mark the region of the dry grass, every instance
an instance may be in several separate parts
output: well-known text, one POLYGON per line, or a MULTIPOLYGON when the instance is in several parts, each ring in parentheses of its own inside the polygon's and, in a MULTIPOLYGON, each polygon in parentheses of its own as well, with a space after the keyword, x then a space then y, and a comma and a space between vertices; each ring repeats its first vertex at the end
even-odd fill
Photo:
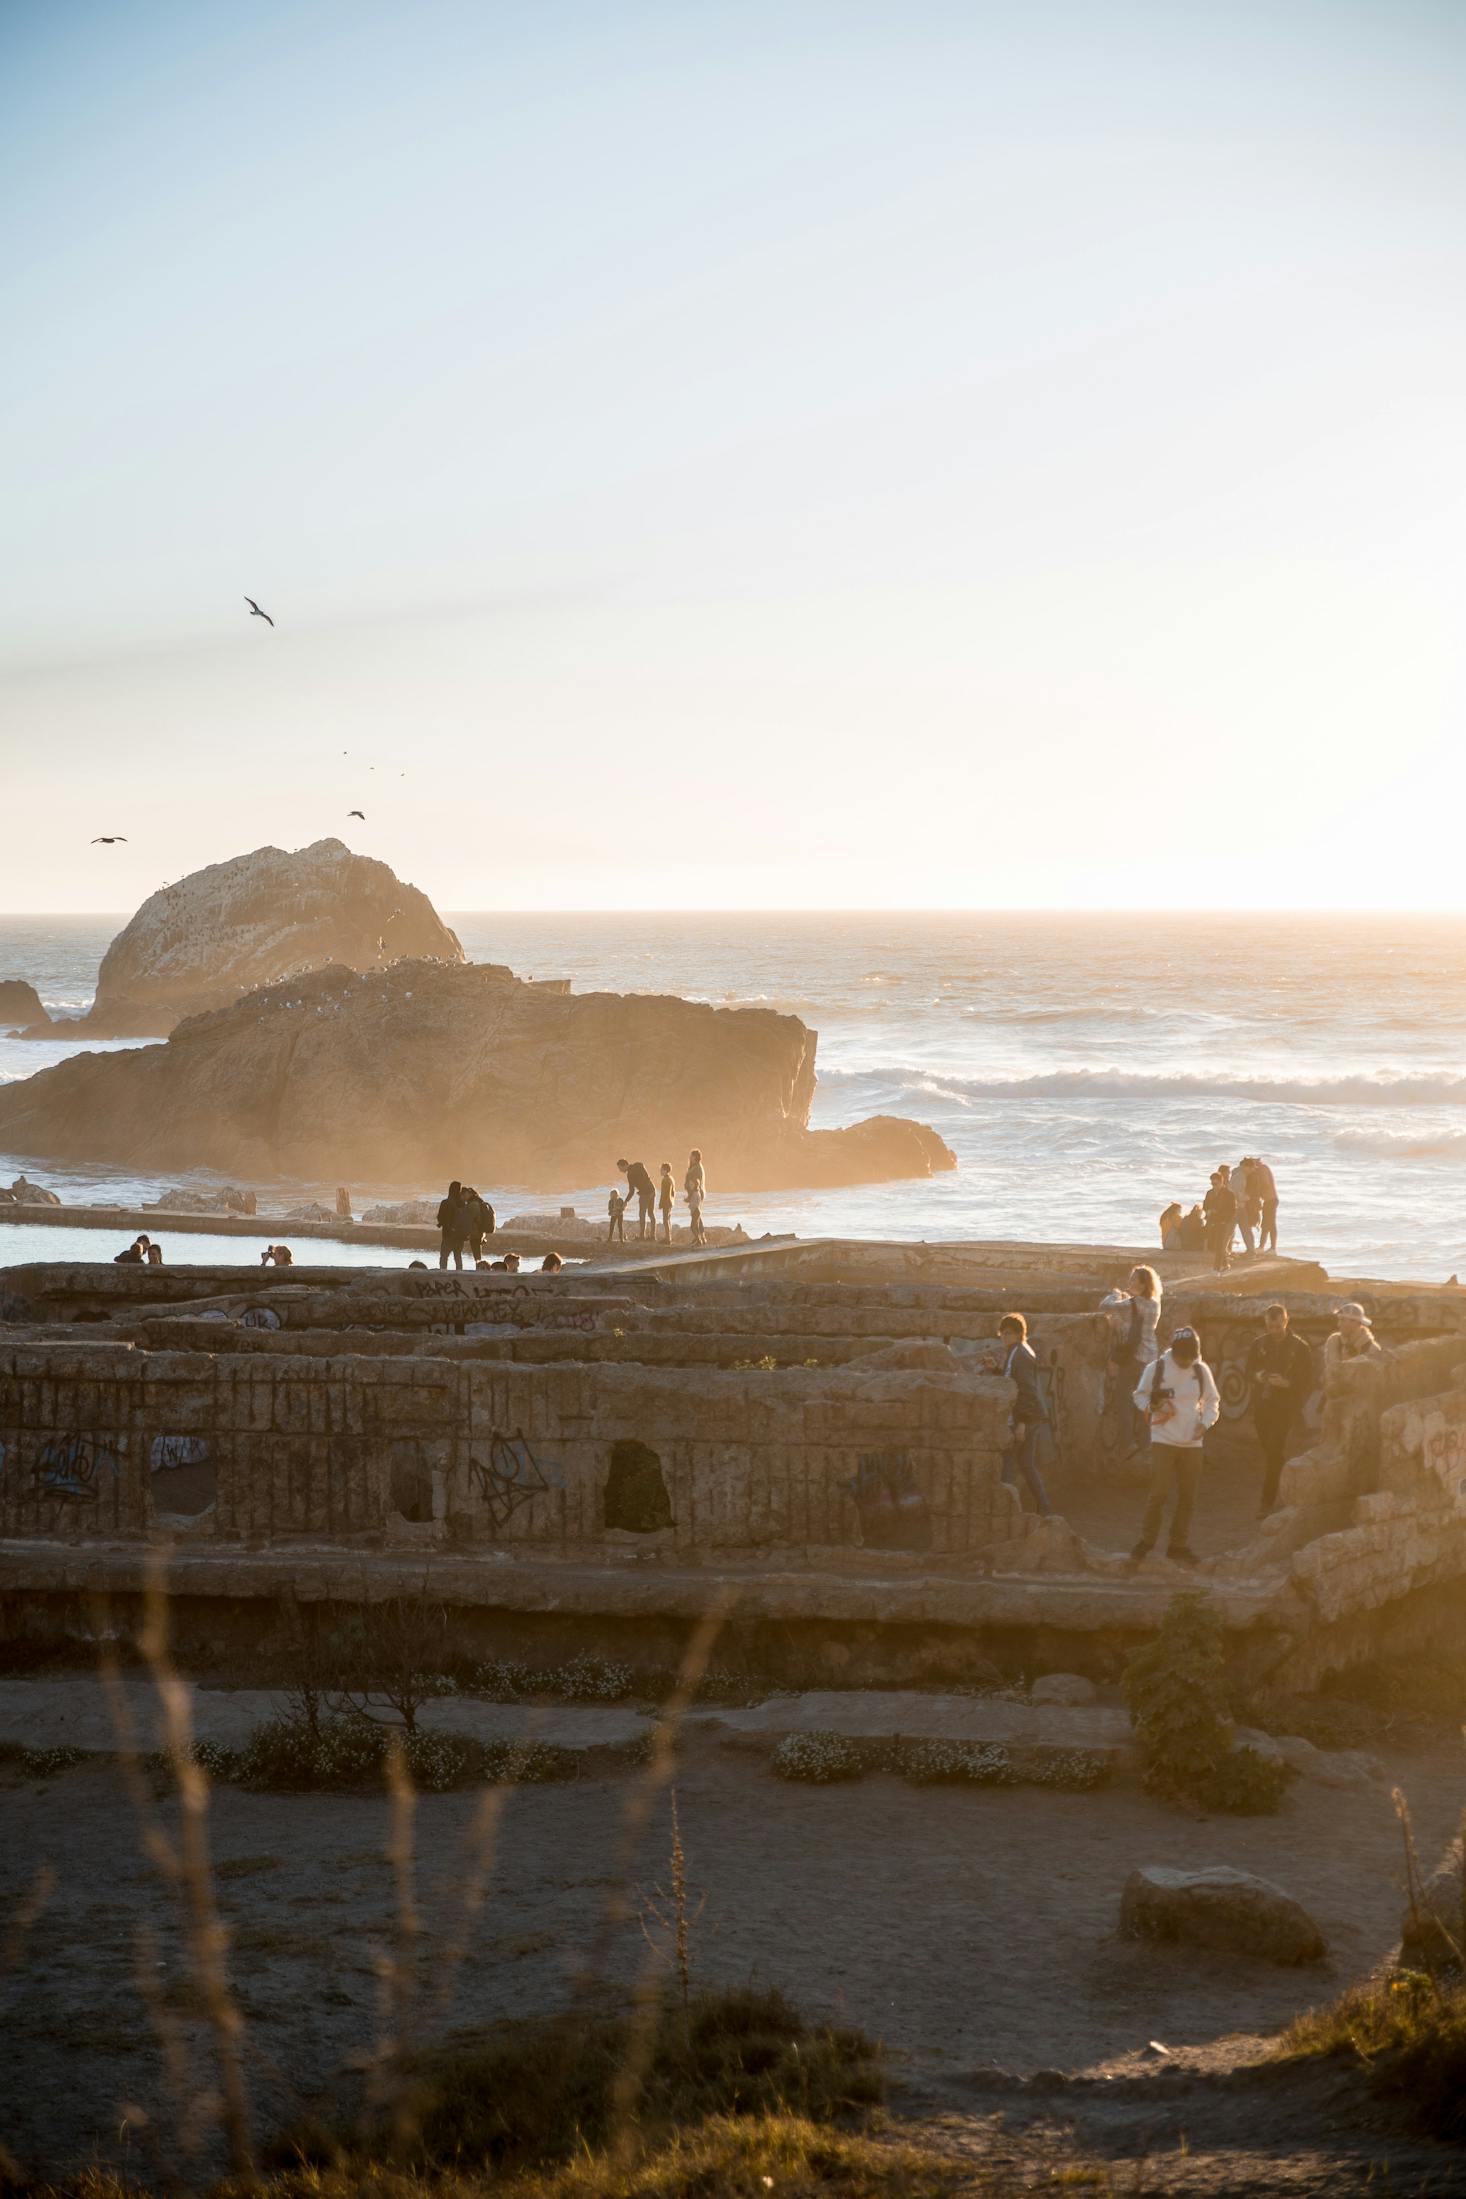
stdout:
POLYGON ((1324 2056, 1345 2058, 1367 2068, 1374 2090, 1400 2098, 1434 2136, 1453 2140, 1466 2139, 1466 1980, 1438 1981, 1419 1972, 1402 1972, 1348 1990, 1332 2005, 1300 2016, 1283 2035, 1277 2051, 1285 2059, 1324 2056))

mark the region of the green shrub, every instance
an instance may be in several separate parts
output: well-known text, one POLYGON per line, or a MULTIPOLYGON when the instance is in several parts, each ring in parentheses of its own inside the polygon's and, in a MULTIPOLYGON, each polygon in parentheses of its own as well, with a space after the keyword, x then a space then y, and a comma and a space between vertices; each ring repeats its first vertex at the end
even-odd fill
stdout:
POLYGON ((1281 1766, 1270 1766, 1252 1750, 1233 1751, 1221 1621, 1209 1598, 1191 1590, 1172 1597, 1157 1636, 1128 1660, 1122 1684, 1131 1719, 1145 1757, 1145 1785, 1169 1800, 1212 1808, 1254 1812, 1278 1807, 1286 1774, 1281 1766))
POLYGON ((1399 2097, 1411 2107, 1427 2129, 1445 2140, 1466 2140, 1466 1983, 1443 1984, 1417 1971, 1403 1971, 1350 1990, 1327 2009, 1311 2011, 1294 2022, 1284 2034, 1278 2051, 1286 2059, 1320 2055, 1345 2057, 1368 2065, 1373 2089, 1399 2097))
POLYGON ((935 1740, 914 1743, 904 1753, 901 1764, 905 1777, 913 1784, 965 1784, 991 1786, 1014 1785, 1016 1776, 1008 1751, 998 1744, 935 1740))
POLYGON ((72 1745, 35 1746, 20 1744, 0 1747, 0 1760, 11 1761, 24 1775, 35 1778, 49 1778, 76 1766, 85 1760, 88 1752, 72 1745))
POLYGON ((1111 1760, 1097 1752, 1080 1749, 1048 1749, 1037 1752, 1027 1760, 1020 1776, 1027 1783, 1069 1792, 1093 1791, 1109 1784, 1112 1774, 1111 1760))
POLYGON ((771 1768, 777 1776, 790 1781, 822 1784, 858 1779, 869 1767, 868 1752, 857 1742, 835 1734, 792 1734, 780 1741, 771 1755, 771 1768))
MULTIPOLYGON (((237 1750, 207 1740, 193 1743, 192 1758, 211 1780, 267 1792, 354 1791, 382 1787, 388 1750, 394 1735, 403 1752, 407 1772, 417 1789, 442 1793, 481 1783, 546 1783, 576 1778, 581 1770, 578 1752, 541 1742, 481 1741, 458 1734, 385 1727, 363 1717, 323 1718, 315 1732, 288 1719, 273 1719, 256 1727, 237 1750)), ((165 1756, 148 1759, 153 1775, 166 1782, 171 1773, 165 1756)))

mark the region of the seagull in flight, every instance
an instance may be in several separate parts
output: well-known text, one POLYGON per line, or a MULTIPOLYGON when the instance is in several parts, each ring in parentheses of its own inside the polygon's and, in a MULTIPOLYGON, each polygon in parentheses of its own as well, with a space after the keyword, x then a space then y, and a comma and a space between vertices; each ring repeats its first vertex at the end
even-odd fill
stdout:
POLYGON ((275 622, 271 616, 263 611, 254 600, 246 595, 244 599, 249 606, 251 615, 263 619, 273 627, 275 622))
POLYGON ((364 813, 356 809, 349 811, 349 816, 358 818, 365 822, 364 813))
POLYGON ((109 846, 120 842, 126 843, 126 836, 117 835, 113 836, 96 836, 91 844, 101 844, 109 846))

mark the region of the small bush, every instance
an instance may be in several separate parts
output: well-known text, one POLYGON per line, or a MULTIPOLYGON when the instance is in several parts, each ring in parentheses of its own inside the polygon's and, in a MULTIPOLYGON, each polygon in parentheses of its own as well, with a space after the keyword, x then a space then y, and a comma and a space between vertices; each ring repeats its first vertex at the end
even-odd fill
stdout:
POLYGON ((62 1744, 51 1746, 17 1745, 0 1748, 0 1760, 10 1761, 26 1776, 34 1778, 49 1778, 74 1767, 85 1760, 88 1752, 72 1745, 62 1744))
POLYGON ((1112 1769, 1109 1759, 1097 1752, 1080 1749, 1039 1751, 1026 1763, 1022 1776, 1027 1783, 1069 1792, 1088 1792, 1104 1787, 1111 1781, 1112 1769))
MULTIPOLYGON (((578 1752, 539 1742, 481 1742, 463 1735, 421 1730, 409 1733, 360 1718, 338 1717, 323 1719, 315 1732, 286 1718, 270 1720, 255 1728, 239 1750, 202 1740, 193 1744, 192 1758, 211 1780, 265 1792, 357 1791, 382 1787, 388 1748, 395 1733, 412 1783, 423 1792, 447 1792, 482 1783, 547 1783, 577 1778, 582 1765, 578 1752)), ((165 1783, 170 1775, 167 1757, 155 1756, 147 1761, 155 1777, 165 1783)))
POLYGON ((1330 2007, 1300 2016, 1284 2034, 1278 2051, 1286 2059, 1320 2055, 1349 2057, 1369 2067, 1373 2089, 1404 2099, 1429 2131, 1446 2140, 1466 2140, 1466 1983, 1444 1985, 1419 1972, 1405 1971, 1353 1988, 1330 2007))
POLYGON ((857 1779, 869 1768, 867 1753, 858 1742, 833 1734, 792 1734, 780 1741, 772 1753, 771 1768, 777 1776, 790 1781, 821 1784, 857 1779))
POLYGON ((552 1700, 585 1703, 611 1703, 623 1701, 632 1692, 636 1678, 630 1665, 583 1651, 558 1666, 537 1666, 510 1659, 493 1659, 470 1666, 462 1684, 462 1692, 492 1701, 509 1702, 552 1700))
POLYGON ((1000 1745, 956 1741, 933 1740, 915 1743, 905 1753, 901 1768, 912 1784, 955 1784, 1006 1786, 1014 1784, 1017 1777, 1007 1750, 1000 1745))
POLYGON ((1122 1684, 1131 1719, 1146 1758, 1145 1783, 1150 1790, 1172 1801, 1219 1809, 1255 1811, 1277 1808, 1286 1776, 1281 1766, 1259 1769, 1264 1762, 1255 1751, 1233 1751, 1220 1617, 1207 1597, 1191 1590, 1172 1597, 1157 1636, 1128 1660, 1122 1684), (1252 1762, 1232 1763, 1232 1756, 1251 1758, 1252 1762))

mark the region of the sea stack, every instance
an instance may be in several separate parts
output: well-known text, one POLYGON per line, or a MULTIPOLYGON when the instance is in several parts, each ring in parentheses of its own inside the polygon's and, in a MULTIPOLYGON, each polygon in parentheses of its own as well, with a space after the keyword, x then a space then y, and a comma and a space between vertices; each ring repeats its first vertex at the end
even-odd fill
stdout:
POLYGON ((381 969, 401 959, 427 957, 462 965, 462 945, 420 890, 399 880, 387 864, 353 853, 340 839, 328 838, 292 852, 268 846, 199 870, 151 895, 112 942, 100 968, 96 998, 85 1025, 99 1036, 166 1036, 186 1017, 209 1012, 292 974, 340 964, 354 971, 381 969))

